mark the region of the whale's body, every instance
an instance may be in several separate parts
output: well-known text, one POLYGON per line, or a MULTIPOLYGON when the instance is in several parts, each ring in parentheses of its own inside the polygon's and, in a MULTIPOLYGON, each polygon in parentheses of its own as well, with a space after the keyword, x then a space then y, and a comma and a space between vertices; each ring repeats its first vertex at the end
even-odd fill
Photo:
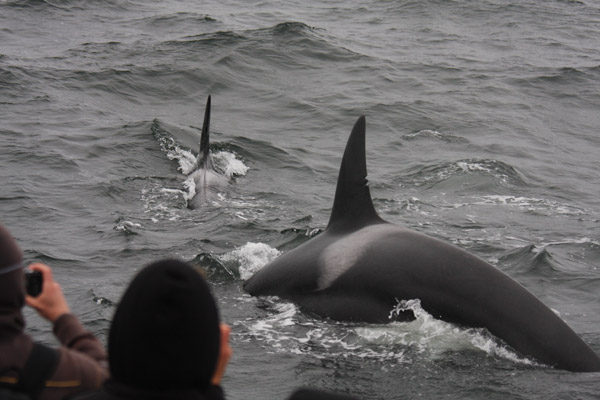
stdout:
POLYGON ((391 224, 381 219, 374 210, 366 178, 365 141, 365 118, 360 117, 350 136, 342 162, 331 218, 325 232, 281 256, 255 273, 243 286, 252 295, 274 295, 293 301, 306 311, 337 320, 349 320, 369 322, 387 322, 399 300, 419 299, 423 308, 437 318, 466 326, 486 328, 522 354, 559 368, 574 371, 600 371, 600 358, 566 323, 525 288, 507 275, 483 260, 455 246, 412 230, 391 224))

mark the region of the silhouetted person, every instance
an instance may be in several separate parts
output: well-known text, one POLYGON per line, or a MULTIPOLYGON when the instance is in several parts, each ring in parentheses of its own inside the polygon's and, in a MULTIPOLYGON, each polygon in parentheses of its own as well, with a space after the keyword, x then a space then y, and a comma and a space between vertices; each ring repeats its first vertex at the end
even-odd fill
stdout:
POLYGON ((142 270, 133 280, 123 296, 114 316, 109 333, 109 361, 111 376, 101 391, 76 398, 88 400, 119 400, 132 399, 157 400, 168 399, 187 400, 224 399, 224 394, 219 384, 232 351, 228 343, 229 327, 220 323, 217 307, 208 285, 198 272, 184 262, 176 260, 163 260, 152 264, 142 270))
POLYGON ((60 287, 53 279, 50 267, 43 264, 33 264, 28 268, 41 272, 43 279, 42 290, 38 297, 26 296, 22 252, 8 231, 0 224, 0 390, 28 393, 32 399, 49 400, 57 400, 82 391, 95 389, 101 386, 108 375, 106 353, 102 344, 93 334, 85 330, 75 316, 71 312, 60 287), (35 343, 30 336, 24 333, 25 322, 22 312, 25 302, 53 324, 53 332, 61 344, 60 348, 55 349, 35 343))

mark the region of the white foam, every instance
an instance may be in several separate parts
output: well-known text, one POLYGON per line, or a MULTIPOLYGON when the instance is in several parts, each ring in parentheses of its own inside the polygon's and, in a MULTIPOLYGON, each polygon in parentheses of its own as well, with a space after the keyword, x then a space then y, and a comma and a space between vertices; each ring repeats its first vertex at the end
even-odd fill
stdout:
POLYGON ((177 202, 180 201, 181 197, 185 197, 186 192, 181 190, 176 189, 164 188, 162 182, 154 182, 149 186, 142 190, 141 198, 144 204, 144 210, 154 224, 162 220, 174 221, 180 219, 181 215, 180 215, 179 209, 172 207, 173 202, 177 202))
POLYGON ((498 179, 505 184, 509 184, 511 179, 509 175, 505 172, 503 170, 498 162, 494 160, 477 160, 474 159, 470 160, 463 160, 448 164, 439 169, 435 175, 436 176, 424 177, 424 181, 427 182, 437 178, 437 180, 444 181, 458 174, 480 173, 492 176, 496 179, 498 179))
POLYGON ((592 239, 592 238, 585 237, 583 238, 575 238, 569 239, 569 238, 559 241, 549 242, 540 244, 540 250, 547 246, 557 245, 574 244, 588 244, 596 246, 600 246, 600 241, 592 239))
POLYGON ((309 354, 319 359, 335 357, 346 358, 357 358, 367 361, 385 361, 387 367, 423 359, 439 359, 449 352, 466 351, 482 351, 491 356, 497 356, 517 363, 530 365, 534 363, 517 355, 498 339, 491 335, 484 329, 466 329, 435 319, 421 307, 419 300, 400 301, 390 314, 405 310, 412 310, 416 317, 414 322, 394 322, 387 324, 354 324, 307 318, 293 303, 286 302, 274 297, 260 299, 261 308, 269 314, 261 318, 235 322, 247 332, 240 334, 250 340, 264 342, 266 351, 290 354, 309 354))
POLYGON ((411 310, 415 316, 415 320, 410 322, 394 322, 389 325, 357 328, 357 334, 369 342, 386 345, 399 344, 415 348, 420 353, 426 353, 436 358, 445 353, 451 351, 471 350, 476 349, 481 350, 491 356, 498 356, 516 362, 531 365, 532 361, 520 356, 510 349, 501 341, 489 333, 486 329, 464 328, 436 319, 421 307, 420 299, 400 300, 390 313, 390 319, 400 312, 411 310))
POLYGON ((573 205, 565 204, 550 200, 530 197, 505 195, 489 195, 485 196, 480 196, 478 201, 473 204, 486 205, 500 205, 517 208, 526 211, 545 212, 562 215, 573 216, 580 216, 589 213, 585 210, 573 205))
POLYGON ((255 272, 259 270, 268 263, 275 259, 281 253, 276 249, 271 247, 263 243, 258 243, 248 242, 243 246, 223 255, 219 256, 220 260, 225 263, 229 263, 233 262, 239 265, 239 275, 241 279, 245 280, 250 278, 255 272))
POLYGON ((137 228, 141 228, 142 226, 141 224, 137 223, 127 220, 123 220, 119 222, 118 223, 115 227, 116 230, 126 232, 132 232, 137 228))
POLYGON ((187 202, 193 198, 195 196, 196 192, 196 184, 193 176, 189 176, 183 183, 184 188, 188 191, 183 191, 183 197, 186 201, 187 202))
POLYGON ((425 129, 427 130, 422 130, 414 133, 410 133, 405 135, 406 137, 413 138, 420 136, 432 136, 438 138, 444 138, 444 135, 439 132, 440 131, 425 129))
POLYGON ((212 155, 213 162, 216 168, 221 171, 230 178, 234 176, 241 176, 245 175, 249 169, 242 161, 238 159, 234 153, 224 151, 220 151, 213 154, 212 155))
POLYGON ((189 150, 183 149, 177 145, 173 142, 169 147, 164 148, 166 152, 167 158, 171 160, 177 160, 179 165, 178 170, 182 172, 184 175, 188 175, 194 171, 197 164, 197 160, 193 153, 189 150))

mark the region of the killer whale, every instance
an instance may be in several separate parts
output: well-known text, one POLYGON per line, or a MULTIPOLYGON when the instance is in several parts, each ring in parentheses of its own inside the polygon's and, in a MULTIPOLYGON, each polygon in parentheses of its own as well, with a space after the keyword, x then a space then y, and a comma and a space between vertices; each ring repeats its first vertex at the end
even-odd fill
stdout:
POLYGON ((193 182, 195 192, 192 198, 188 200, 187 204, 188 208, 193 209, 198 208, 208 201, 209 197, 219 191, 229 183, 229 178, 220 174, 214 168, 210 152, 210 142, 209 137, 211 109, 211 96, 209 95, 207 99, 201 135, 197 164, 195 169, 188 179, 193 182))
MULTIPOLYGON (((373 205, 366 177, 365 135, 366 123, 363 115, 356 122, 348 140, 341 164, 331 216, 327 227, 322 233, 265 265, 244 283, 244 289, 252 296, 271 295, 294 301, 303 310, 331 319, 381 323, 390 321, 390 312, 399 300, 419 299, 423 308, 436 318, 470 327, 483 327, 504 341, 519 353, 560 369, 581 372, 600 371, 600 357, 559 317, 523 286, 495 267, 479 258, 457 247, 415 231, 392 224, 379 217, 373 205)), ((409 319, 409 314, 398 317, 409 319)))

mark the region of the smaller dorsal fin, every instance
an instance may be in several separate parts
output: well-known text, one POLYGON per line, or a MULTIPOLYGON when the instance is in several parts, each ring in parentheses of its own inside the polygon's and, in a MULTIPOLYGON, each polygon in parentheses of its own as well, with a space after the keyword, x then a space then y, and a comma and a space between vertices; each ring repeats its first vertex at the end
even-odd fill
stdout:
POLYGON ((199 162, 199 167, 206 169, 211 167, 210 163, 209 154, 209 149, 210 145, 209 140, 210 120, 211 106, 211 97, 209 94, 207 101, 205 111, 204 119, 202 128, 199 152, 199 157, 202 157, 199 162))
POLYGON ((341 164, 333 207, 328 228, 354 229, 374 223, 378 223, 383 221, 377 214, 373 205, 368 185, 365 150, 365 138, 366 124, 365 117, 361 115, 356 122, 348 140, 341 164))

